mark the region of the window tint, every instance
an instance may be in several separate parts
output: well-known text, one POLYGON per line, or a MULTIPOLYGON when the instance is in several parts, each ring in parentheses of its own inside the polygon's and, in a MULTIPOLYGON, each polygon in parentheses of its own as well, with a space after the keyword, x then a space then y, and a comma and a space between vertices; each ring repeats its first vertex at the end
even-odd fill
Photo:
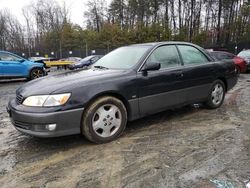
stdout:
POLYGON ((147 60, 147 63, 160 63, 161 65, 161 69, 178 66, 180 65, 179 55, 177 50, 175 46, 173 45, 168 45, 166 46, 162 46, 158 48, 151 54, 147 60))
POLYGON ((208 62, 208 60, 206 56, 201 52, 197 49, 191 46, 185 45, 179 45, 178 47, 182 57, 184 65, 185 64, 202 64, 208 62))
POLYGON ((17 57, 7 53, 1 53, 0 51, 0 60, 3 61, 17 61, 21 60, 21 59, 17 57))
POLYGON ((220 54, 220 58, 221 60, 226 59, 233 59, 234 57, 232 55, 224 53, 220 53, 219 56, 220 54))
POLYGON ((233 59, 234 57, 234 55, 228 53, 220 52, 213 52, 211 53, 213 57, 214 57, 218 60, 229 59, 233 59))

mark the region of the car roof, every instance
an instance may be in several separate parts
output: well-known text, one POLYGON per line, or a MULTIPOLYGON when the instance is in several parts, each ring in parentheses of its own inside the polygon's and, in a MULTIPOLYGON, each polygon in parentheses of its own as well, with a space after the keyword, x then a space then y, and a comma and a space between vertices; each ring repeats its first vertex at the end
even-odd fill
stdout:
POLYGON ((179 41, 163 41, 161 42, 151 42, 147 43, 133 44, 128 46, 155 46, 167 44, 180 44, 189 45, 198 46, 192 43, 179 41))
POLYGON ((14 54, 14 53, 6 51, 0 50, 1 53, 5 53, 14 54))
POLYGON ((24 58, 12 52, 0 50, 0 53, 4 53, 16 56, 16 57, 24 59, 24 58))

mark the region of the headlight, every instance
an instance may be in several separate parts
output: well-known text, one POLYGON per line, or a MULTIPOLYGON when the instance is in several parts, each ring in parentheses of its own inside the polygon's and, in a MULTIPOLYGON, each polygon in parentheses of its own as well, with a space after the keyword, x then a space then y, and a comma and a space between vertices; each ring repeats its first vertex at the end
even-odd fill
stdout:
POLYGON ((67 93, 63 94, 49 95, 31 96, 26 98, 22 104, 26 106, 43 107, 41 106, 48 107, 64 105, 68 100, 71 95, 70 93, 67 93))

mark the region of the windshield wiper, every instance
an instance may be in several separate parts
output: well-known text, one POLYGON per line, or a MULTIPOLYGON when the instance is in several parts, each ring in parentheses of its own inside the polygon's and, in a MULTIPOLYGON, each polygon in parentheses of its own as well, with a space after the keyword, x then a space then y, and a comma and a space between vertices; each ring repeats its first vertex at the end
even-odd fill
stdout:
POLYGON ((109 69, 107 67, 101 66, 94 66, 94 68, 103 69, 109 69))

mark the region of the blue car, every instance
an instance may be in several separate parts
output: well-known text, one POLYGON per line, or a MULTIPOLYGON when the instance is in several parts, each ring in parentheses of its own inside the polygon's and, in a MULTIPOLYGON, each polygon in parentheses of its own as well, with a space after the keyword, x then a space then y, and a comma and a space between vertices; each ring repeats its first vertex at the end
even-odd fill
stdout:
POLYGON ((38 63, 30 61, 27 60, 21 57, 9 52, 4 51, 0 51, 0 78, 26 78, 30 80, 38 78, 43 76, 46 75, 46 72, 42 63, 38 63))

